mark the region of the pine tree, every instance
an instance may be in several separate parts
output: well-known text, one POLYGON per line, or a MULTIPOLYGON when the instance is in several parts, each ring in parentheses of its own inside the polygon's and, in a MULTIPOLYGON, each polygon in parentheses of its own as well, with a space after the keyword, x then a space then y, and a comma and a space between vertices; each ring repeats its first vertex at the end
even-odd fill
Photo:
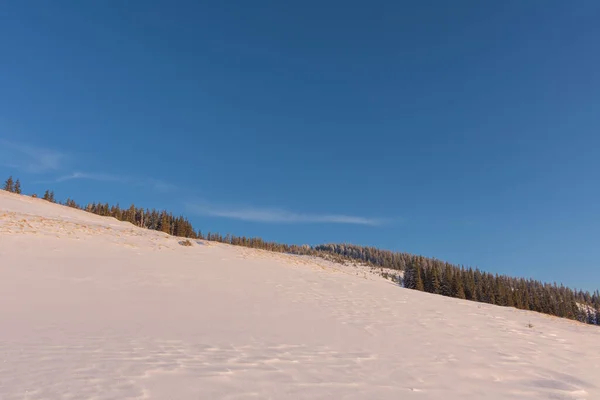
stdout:
POLYGON ((424 283, 428 292, 435 294, 440 294, 440 273, 438 267, 435 265, 431 266, 426 274, 427 277, 424 283))
POLYGON ((505 292, 506 306, 510 307, 514 307, 514 300, 512 288, 509 286, 508 285, 505 289, 505 292))
POLYGON ((415 289, 420 291, 424 291, 424 284, 422 276, 423 276, 423 268, 419 265, 417 265, 415 273, 415 289))
POLYGON ((586 323, 591 324, 596 324, 596 315, 595 311, 589 308, 588 307, 587 314, 586 323))
POLYGON ((439 293, 445 296, 452 296, 452 276, 453 276, 451 267, 447 264, 446 264, 443 275, 441 279, 439 293))
POLYGON ((166 233, 170 233, 170 222, 167 213, 163 211, 161 219, 160 228, 161 231, 166 233))
POLYGON ((462 280, 459 276, 459 273, 455 273, 452 279, 451 290, 452 288, 452 297, 463 299, 465 299, 465 295, 462 280))
POLYGON ((464 287, 465 295, 466 299, 471 300, 476 300, 475 297, 475 291, 476 293, 474 275, 472 268, 462 274, 463 282, 463 289, 464 287))
POLYGON ((46 190, 43 196, 43 200, 51 201, 50 200, 50 191, 48 190, 46 190))
POLYGON ((425 292, 431 293, 433 292, 432 283, 433 280, 432 275, 432 268, 426 268, 423 273, 424 289, 425 292))
POLYGON ((6 191, 10 192, 14 192, 14 182, 12 176, 10 176, 5 182, 3 189, 6 191))
POLYGON ((14 193, 19 194, 21 194, 22 193, 20 180, 18 178, 15 182, 14 187, 14 193))
MULTIPOLYGON (((410 289, 415 289, 416 287, 416 280, 415 273, 416 269, 413 264, 408 264, 404 272, 403 283, 404 287, 410 289)), ((241 239, 240 241, 240 245, 243 245, 243 241, 241 239)), ((208 235, 209 239, 210 237, 210 232, 208 235)))
POLYGON ((132 204, 126 213, 126 220, 131 223, 135 225, 135 215, 136 213, 135 206, 136 205, 132 204))

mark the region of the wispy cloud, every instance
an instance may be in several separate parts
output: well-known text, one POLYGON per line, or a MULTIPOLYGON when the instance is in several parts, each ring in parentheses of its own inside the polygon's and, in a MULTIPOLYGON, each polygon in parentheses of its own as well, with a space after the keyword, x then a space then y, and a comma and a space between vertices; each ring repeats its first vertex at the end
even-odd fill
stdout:
POLYGON ((76 170, 69 173, 67 161, 72 159, 62 152, 52 149, 30 145, 26 143, 0 138, 0 165, 14 169, 40 175, 45 178, 36 183, 60 183, 75 180, 90 180, 102 182, 110 182, 128 184, 152 189, 158 192, 171 192, 179 189, 176 185, 154 178, 143 178, 100 172, 85 172, 76 170))
POLYGON ((325 214, 301 213, 278 209, 266 209, 246 207, 238 208, 220 208, 205 204, 196 204, 188 203, 186 206, 189 211, 201 215, 249 221, 271 223, 321 223, 344 224, 350 224, 376 226, 384 224, 388 220, 356 216, 337 214, 325 214))
POLYGON ((83 179, 100 181, 109 182, 127 182, 129 179, 118 176, 109 174, 97 173, 73 172, 73 173, 66 175, 60 176, 52 181, 57 182, 61 182, 78 179, 83 179))
POLYGON ((170 192, 176 190, 178 190, 178 186, 161 180, 155 179, 145 179, 137 182, 143 186, 147 186, 152 188, 153 189, 160 192, 170 192))
POLYGON ((94 173, 77 171, 69 174, 59 176, 53 179, 41 181, 39 182, 50 183, 60 183, 75 180, 90 180, 102 182, 111 182, 127 184, 149 188, 159 192, 169 192, 179 189, 176 185, 152 178, 148 179, 144 178, 135 178, 130 176, 105 173, 94 173))
POLYGON ((0 158, 3 164, 15 168, 26 170, 27 172, 38 173, 51 171, 60 169, 66 160, 66 155, 58 151, 52 149, 37 147, 22 143, 0 139, 0 158))

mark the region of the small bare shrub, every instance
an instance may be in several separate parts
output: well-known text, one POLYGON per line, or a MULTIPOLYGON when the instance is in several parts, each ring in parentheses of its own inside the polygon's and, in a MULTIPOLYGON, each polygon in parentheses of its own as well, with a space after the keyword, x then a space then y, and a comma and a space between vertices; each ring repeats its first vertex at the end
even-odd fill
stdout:
POLYGON ((179 244, 183 246, 192 246, 192 242, 190 240, 186 239, 187 240, 180 241, 179 244))

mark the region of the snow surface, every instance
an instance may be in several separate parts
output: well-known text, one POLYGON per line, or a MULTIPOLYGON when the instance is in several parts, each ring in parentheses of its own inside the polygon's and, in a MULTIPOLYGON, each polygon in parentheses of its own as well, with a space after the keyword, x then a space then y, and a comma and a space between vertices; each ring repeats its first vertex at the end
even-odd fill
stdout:
POLYGON ((322 260, 204 242, 186 248, 177 243, 181 239, 40 200, 0 191, 0 399, 449 399, 600 399, 600 328, 535 313, 452 299, 399 288, 387 280, 322 260))

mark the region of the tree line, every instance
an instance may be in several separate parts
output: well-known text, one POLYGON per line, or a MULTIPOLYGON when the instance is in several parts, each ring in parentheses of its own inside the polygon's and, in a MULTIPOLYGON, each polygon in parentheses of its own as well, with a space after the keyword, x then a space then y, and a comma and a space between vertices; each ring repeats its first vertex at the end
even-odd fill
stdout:
MULTIPOLYGON (((431 258, 404 252, 395 252, 371 247, 346 244, 292 245, 266 241, 260 238, 220 234, 195 230, 191 223, 183 216, 175 216, 166 210, 146 209, 132 205, 126 208, 106 203, 92 203, 82 206, 68 197, 63 205, 103 216, 111 217, 140 227, 164 232, 171 235, 195 239, 204 239, 233 245, 299 255, 317 256, 336 262, 358 262, 380 269, 383 276, 393 280, 406 288, 456 298, 538 312, 600 326, 600 292, 597 290, 592 293, 529 279, 511 277, 483 272, 478 269, 467 268, 431 258), (404 273, 391 274, 389 269, 404 273)), ((4 190, 18 194, 22 193, 20 181, 9 177, 4 184, 4 190)), ((53 191, 47 189, 42 198, 51 202, 56 202, 53 191)))
POLYGON ((513 307, 576 320, 600 326, 600 293, 597 289, 592 295, 589 291, 574 290, 555 283, 551 284, 530 279, 518 278, 483 272, 478 269, 460 267, 432 259, 417 256, 405 267, 403 283, 405 287, 435 294, 502 306, 513 307))

